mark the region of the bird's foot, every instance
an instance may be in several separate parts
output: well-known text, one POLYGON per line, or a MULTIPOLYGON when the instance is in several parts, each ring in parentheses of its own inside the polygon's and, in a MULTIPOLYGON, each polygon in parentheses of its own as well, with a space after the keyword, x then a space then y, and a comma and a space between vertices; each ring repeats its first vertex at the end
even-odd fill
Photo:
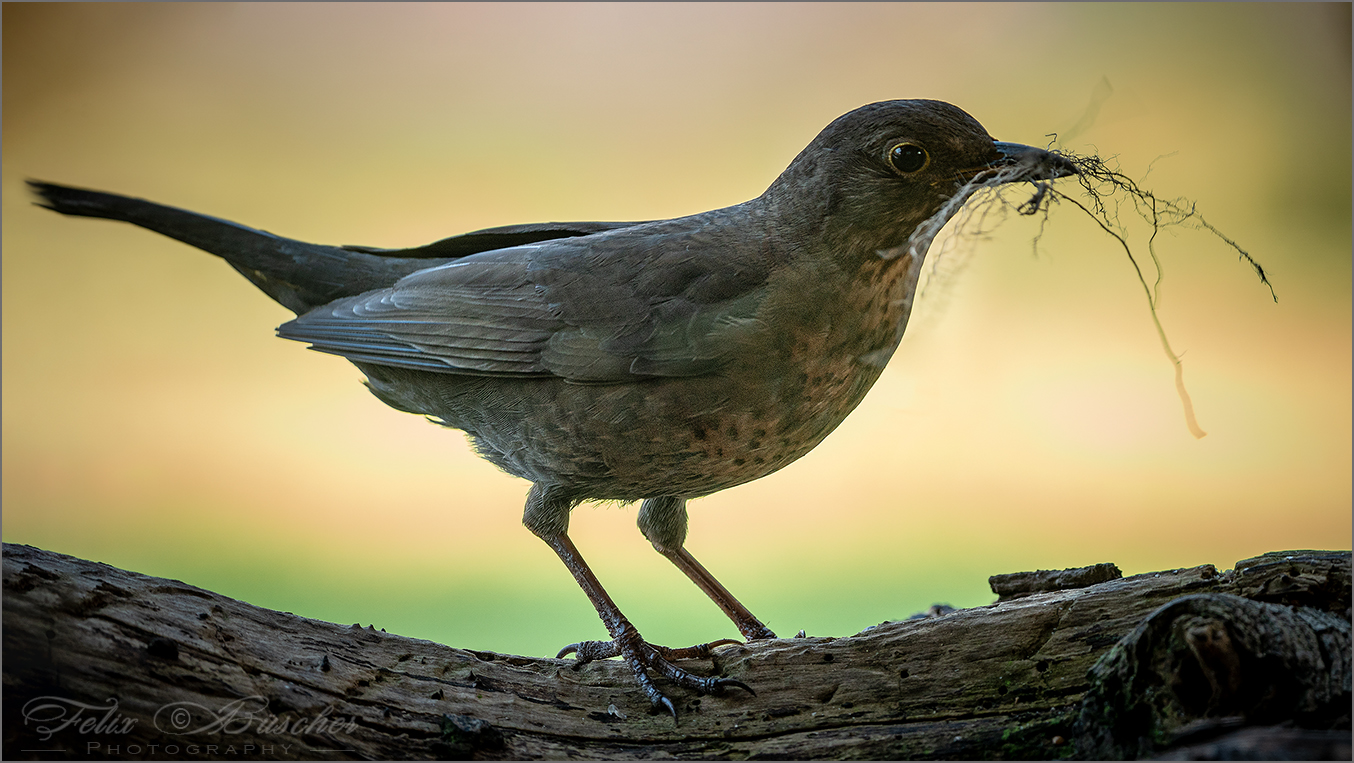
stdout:
MULTIPOLYGON (((585 663, 593 660, 611 658, 621 655, 622 651, 615 641, 586 641, 568 645, 559 652, 556 658, 562 658, 570 654, 576 654, 578 662, 585 663)), ((681 648, 674 648, 643 642, 645 646, 654 651, 662 658, 668 660, 710 658, 714 649, 720 646, 743 643, 733 639, 721 639, 714 641, 681 648)))
POLYGON ((666 711, 676 719, 677 713, 673 703, 657 689, 646 671, 654 670, 679 686, 703 694, 717 694, 727 687, 740 688, 755 696, 755 691, 737 679, 718 677, 702 677, 674 665, 671 660, 710 657, 714 648, 724 645, 742 643, 735 640, 724 639, 682 648, 672 648, 651 644, 637 637, 632 639, 609 641, 586 641, 568 645, 558 653, 557 659, 575 653, 579 663, 620 656, 628 663, 649 699, 654 712, 666 711))

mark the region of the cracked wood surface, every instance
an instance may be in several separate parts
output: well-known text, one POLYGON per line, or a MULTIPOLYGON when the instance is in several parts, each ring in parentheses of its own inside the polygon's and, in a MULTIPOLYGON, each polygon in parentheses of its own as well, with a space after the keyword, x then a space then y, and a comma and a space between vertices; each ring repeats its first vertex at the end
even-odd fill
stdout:
POLYGON ((712 663, 688 662, 696 671, 739 678, 758 692, 698 697, 669 686, 681 720, 649 714, 647 702, 622 663, 530 658, 464 650, 356 626, 342 626, 252 606, 188 585, 24 546, 4 545, 4 756, 9 759, 118 758, 426 759, 431 758, 575 759, 678 758, 1051 758, 1071 755, 1073 724, 1095 660, 1157 608, 1183 595, 1228 592, 1262 600, 1336 595, 1348 610, 1349 554, 1331 561, 1329 552, 1309 552, 1297 562, 1244 561, 1223 575, 1210 565, 1128 577, 1071 590, 1050 591, 925 619, 884 623, 847 638, 798 638, 720 647, 712 663))

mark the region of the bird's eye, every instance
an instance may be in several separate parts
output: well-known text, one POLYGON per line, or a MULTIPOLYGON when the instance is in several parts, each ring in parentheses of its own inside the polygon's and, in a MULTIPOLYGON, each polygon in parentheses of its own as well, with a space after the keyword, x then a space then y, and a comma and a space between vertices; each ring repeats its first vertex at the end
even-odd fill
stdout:
POLYGON ((900 143, 895 145, 889 150, 888 159, 892 167, 901 174, 912 174, 924 168, 929 163, 929 155, 924 149, 914 143, 900 143))

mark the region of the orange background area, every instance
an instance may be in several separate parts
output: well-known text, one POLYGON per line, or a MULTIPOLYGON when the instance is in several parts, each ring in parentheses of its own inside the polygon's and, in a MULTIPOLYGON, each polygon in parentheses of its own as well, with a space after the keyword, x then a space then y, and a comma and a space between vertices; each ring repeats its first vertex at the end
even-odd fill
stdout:
MULTIPOLYGON (((271 336, 288 315, 218 259, 129 225, 61 217, 31 205, 22 181, 29 177, 135 195, 315 242, 408 247, 477 228, 528 221, 656 219, 733 204, 758 195, 825 124, 867 101, 913 97, 945 99, 972 113, 999 140, 1045 145, 1056 131, 1067 149, 1101 155, 1165 199, 1184 196, 1270 270, 1278 303, 1230 249, 1206 232, 1176 227, 1160 234, 1161 319, 1177 353, 1206 439, 1191 438, 1142 291, 1121 248, 1073 206, 1056 205, 1035 250, 1040 221, 1013 215, 984 235, 961 231, 932 248, 934 266, 898 354, 864 404, 820 448, 778 474, 692 503, 690 550, 780 634, 847 635, 943 601, 962 607, 988 603, 987 575, 1116 561, 1127 574, 1208 563, 1224 568, 1249 555, 1289 548, 1349 548, 1351 528, 1351 358, 1350 13, 1348 4, 741 5, 4 4, 3 19, 3 538, 187 582, 268 607, 467 647, 541 655, 605 631, 556 557, 518 524, 527 485, 476 458, 461 435, 386 408, 364 390, 352 365, 271 336)), ((732 625, 634 529, 634 508, 582 506, 574 514, 572 536, 627 615, 652 641, 677 645, 735 635, 732 625)), ((1134 225, 1134 246, 1145 256, 1147 228, 1134 225)))

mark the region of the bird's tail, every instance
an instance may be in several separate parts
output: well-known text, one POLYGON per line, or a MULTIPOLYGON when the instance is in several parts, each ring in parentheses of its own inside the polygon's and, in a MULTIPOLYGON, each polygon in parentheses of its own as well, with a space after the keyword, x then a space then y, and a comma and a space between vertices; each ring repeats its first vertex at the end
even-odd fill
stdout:
POLYGON ((42 200, 39 205, 66 215, 101 218, 131 222, 221 257, 276 301, 300 315, 317 306, 345 297, 389 286, 403 276, 448 260, 427 257, 405 258, 339 247, 311 244, 279 236, 222 219, 120 195, 29 180, 30 187, 42 200))

